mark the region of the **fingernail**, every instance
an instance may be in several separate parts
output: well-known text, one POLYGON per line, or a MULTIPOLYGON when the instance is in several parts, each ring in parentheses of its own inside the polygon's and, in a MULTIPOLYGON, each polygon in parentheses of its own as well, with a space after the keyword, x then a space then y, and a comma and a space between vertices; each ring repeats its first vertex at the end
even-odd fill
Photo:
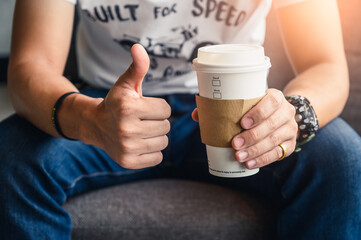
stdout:
POLYGON ((244 161, 242 160, 244 160, 248 157, 248 153, 245 151, 240 151, 238 154, 239 161, 242 162, 244 161))
POLYGON ((246 128, 248 128, 252 126, 254 122, 252 118, 246 117, 247 118, 243 119, 243 126, 246 128))
POLYGON ((256 160, 250 160, 246 162, 248 163, 247 164, 248 168, 254 168, 256 165, 256 160))
POLYGON ((237 138, 235 139, 234 140, 234 144, 237 149, 241 148, 242 147, 244 143, 244 139, 242 138, 237 138))

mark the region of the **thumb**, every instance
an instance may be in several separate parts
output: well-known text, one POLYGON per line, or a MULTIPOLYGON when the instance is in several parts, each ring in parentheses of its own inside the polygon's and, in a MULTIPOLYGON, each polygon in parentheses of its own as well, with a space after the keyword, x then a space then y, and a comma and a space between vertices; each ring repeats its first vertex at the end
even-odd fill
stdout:
POLYGON ((133 60, 132 64, 129 67, 119 78, 115 84, 117 86, 128 88, 135 91, 140 95, 142 95, 142 85, 143 79, 145 76, 149 68, 149 58, 147 53, 143 46, 139 44, 134 44, 131 49, 131 52, 133 60))

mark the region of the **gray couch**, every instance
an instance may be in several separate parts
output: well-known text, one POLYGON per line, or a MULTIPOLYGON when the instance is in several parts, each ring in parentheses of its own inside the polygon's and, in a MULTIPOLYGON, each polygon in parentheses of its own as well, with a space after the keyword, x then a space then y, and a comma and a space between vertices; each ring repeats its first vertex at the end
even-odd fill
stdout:
MULTIPOLYGON (((71 214, 73 224, 72 239, 272 239, 276 218, 272 210, 258 197, 222 187, 206 183, 175 179, 157 179, 130 183, 99 190, 78 196, 68 201, 64 206, 71 214)), ((361 23, 361 16, 357 10, 361 9, 361 0, 340 0, 339 3, 344 33, 346 54, 349 64, 351 83, 350 98, 341 116, 361 134, 361 28, 356 23, 361 23)), ((269 78, 269 86, 281 89, 293 75, 281 43, 273 11, 268 18, 268 26, 265 47, 266 53, 271 59, 273 65, 269 78)))

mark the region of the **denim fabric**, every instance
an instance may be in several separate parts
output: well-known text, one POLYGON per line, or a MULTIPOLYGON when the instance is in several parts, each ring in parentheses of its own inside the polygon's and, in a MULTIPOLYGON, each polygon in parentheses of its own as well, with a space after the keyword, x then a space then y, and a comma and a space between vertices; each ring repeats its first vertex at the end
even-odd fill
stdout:
MULTIPOLYGON (((278 214, 278 228, 274 230, 278 239, 361 239, 361 138, 342 119, 336 119, 320 130, 314 139, 303 147, 302 151, 283 160, 262 168, 260 172, 252 177, 233 179, 227 179, 211 176, 208 172, 204 146, 200 142, 198 124, 193 122, 190 115, 195 106, 194 96, 184 95, 164 96, 172 108, 171 127, 169 146, 164 151, 164 160, 159 166, 138 170, 128 170, 119 166, 102 150, 96 147, 84 144, 79 141, 70 141, 47 135, 16 114, 0 123, 0 235, 6 239, 70 239, 71 223, 70 216, 61 206, 68 198, 80 193, 103 187, 147 178, 168 177, 176 177, 189 178, 221 184, 245 191, 256 193, 263 197, 278 214)), ((83 93, 96 97, 104 97, 107 91, 88 89, 83 93)))

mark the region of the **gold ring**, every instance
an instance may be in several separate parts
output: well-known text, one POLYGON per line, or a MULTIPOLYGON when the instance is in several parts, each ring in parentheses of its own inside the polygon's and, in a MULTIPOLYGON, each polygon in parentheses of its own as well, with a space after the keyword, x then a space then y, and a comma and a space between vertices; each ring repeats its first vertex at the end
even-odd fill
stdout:
POLYGON ((281 161, 282 160, 286 157, 287 153, 287 150, 283 143, 282 143, 277 146, 281 147, 282 151, 282 156, 276 161, 281 161))

